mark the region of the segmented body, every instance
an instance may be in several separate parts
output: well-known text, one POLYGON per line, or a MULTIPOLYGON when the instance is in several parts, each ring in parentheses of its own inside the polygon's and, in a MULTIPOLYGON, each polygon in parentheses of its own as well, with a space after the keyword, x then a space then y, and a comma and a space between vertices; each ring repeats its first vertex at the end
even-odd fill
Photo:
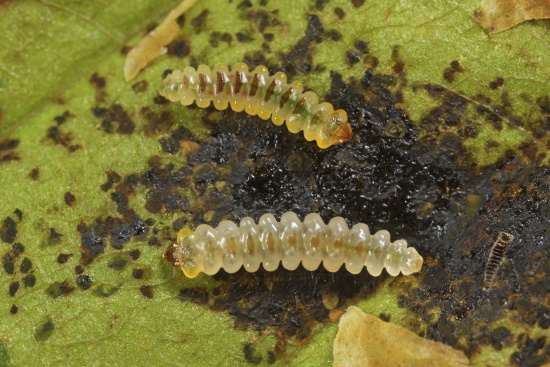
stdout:
POLYGON ((423 259, 413 247, 407 247, 407 242, 401 239, 391 242, 389 232, 382 230, 371 235, 367 225, 360 223, 349 229, 344 219, 336 216, 326 225, 318 214, 308 214, 302 223, 294 212, 288 212, 282 215, 279 223, 271 213, 262 215, 257 225, 250 217, 243 218, 238 226, 233 222, 224 220, 215 228, 205 224, 199 225, 194 232, 188 229, 182 229, 177 235, 177 243, 170 246, 164 255, 165 260, 182 270, 187 277, 194 278, 201 272, 211 275, 215 274, 222 268, 229 273, 234 273, 243 266, 249 272, 256 272, 262 263, 265 270, 274 271, 281 262, 284 269, 295 270, 301 262, 304 268, 311 271, 316 269, 322 264, 329 272, 335 272, 344 264, 349 273, 358 274, 366 266, 369 273, 374 276, 379 276, 384 268, 393 276, 397 276, 400 272, 407 275, 420 271, 423 259))
POLYGON ((504 260, 506 256, 507 250, 509 245, 515 238, 512 234, 504 232, 499 232, 497 239, 493 245, 490 252, 486 265, 484 275, 484 289, 490 289, 496 276, 498 269, 504 260))
POLYGON ((281 125, 286 122, 287 127, 293 134, 303 130, 305 138, 309 141, 315 140, 320 148, 325 148, 348 141, 352 135, 351 127, 347 120, 347 113, 343 110, 334 110, 332 104, 325 102, 320 104, 318 95, 310 91, 303 93, 303 85, 297 81, 287 84, 287 79, 285 73, 279 72, 270 77, 267 67, 259 66, 251 73, 245 63, 237 63, 230 72, 226 64, 217 64, 212 71, 205 65, 201 65, 196 69, 187 66, 183 71, 176 70, 165 78, 160 88, 160 94, 171 101, 179 101, 184 105, 189 105, 196 101, 197 106, 204 108, 209 106, 212 101, 217 110, 225 110, 230 106, 236 112, 244 111, 251 115, 256 115, 265 120, 271 118, 275 125, 281 125))

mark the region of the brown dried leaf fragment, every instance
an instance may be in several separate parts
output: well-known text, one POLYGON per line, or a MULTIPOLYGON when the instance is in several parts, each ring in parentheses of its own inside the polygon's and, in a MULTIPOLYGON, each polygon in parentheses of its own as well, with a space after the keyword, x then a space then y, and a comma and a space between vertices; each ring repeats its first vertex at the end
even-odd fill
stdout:
POLYGON ((132 49, 127 55, 124 67, 124 74, 126 81, 130 81, 151 61, 161 54, 163 49, 175 36, 179 30, 179 26, 176 19, 191 7, 198 0, 183 0, 176 8, 172 9, 168 15, 162 23, 144 37, 137 46, 132 49))
POLYGON ((550 1, 546 0, 481 0, 481 9, 475 12, 474 14, 478 22, 492 33, 497 33, 503 31, 527 20, 536 19, 545 19, 550 18, 550 1))
POLYGON ((363 367, 388 366, 408 366, 437 367, 441 366, 454 367, 469 366, 469 361, 463 352, 454 349, 442 343, 425 339, 406 329, 383 321, 365 313, 355 306, 351 306, 342 317, 339 324, 339 329, 333 346, 334 360, 333 367, 339 367, 344 366, 348 367, 359 366, 363 367))

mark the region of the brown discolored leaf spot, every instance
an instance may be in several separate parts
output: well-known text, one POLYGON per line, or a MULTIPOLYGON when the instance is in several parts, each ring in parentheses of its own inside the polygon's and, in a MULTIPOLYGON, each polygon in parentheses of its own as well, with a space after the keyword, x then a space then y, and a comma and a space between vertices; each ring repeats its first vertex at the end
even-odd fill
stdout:
POLYGON ((335 367, 346 366, 435 366, 466 366, 470 363, 463 352, 454 349, 442 343, 425 339, 404 328, 382 321, 375 317, 365 313, 355 306, 351 306, 341 318, 338 333, 335 340, 333 350, 335 367))
POLYGON ((491 33, 497 33, 508 29, 518 24, 528 20, 537 19, 546 19, 550 18, 550 3, 546 0, 481 0, 481 9, 473 13, 478 22, 491 33))

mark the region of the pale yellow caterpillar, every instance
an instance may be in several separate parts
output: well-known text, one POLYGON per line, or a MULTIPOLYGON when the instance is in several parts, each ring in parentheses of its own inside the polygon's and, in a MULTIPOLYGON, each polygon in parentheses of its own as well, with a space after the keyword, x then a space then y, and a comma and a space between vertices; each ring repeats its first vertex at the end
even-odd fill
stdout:
POLYGON ((170 246, 164 254, 164 259, 175 267, 180 268, 187 277, 194 278, 201 272, 211 275, 215 274, 222 268, 229 273, 235 273, 243 266, 249 272, 256 272, 262 263, 265 270, 270 271, 277 269, 280 262, 286 270, 295 270, 301 263, 306 270, 313 271, 322 264, 329 272, 336 272, 343 264, 350 273, 359 274, 365 266, 372 276, 379 276, 384 267, 391 276, 396 276, 400 273, 407 275, 420 271, 424 260, 413 247, 407 247, 407 242, 401 239, 391 242, 389 232, 382 230, 371 235, 366 224, 359 223, 349 229, 343 217, 335 217, 326 225, 318 214, 308 214, 302 223, 294 212, 286 212, 281 218, 279 223, 272 214, 265 214, 261 216, 257 225, 250 216, 243 218, 238 226, 232 221, 224 220, 215 228, 205 224, 199 225, 194 232, 186 228, 179 231, 176 243, 170 246))
POLYGON ((256 115, 265 120, 271 118, 274 124, 280 126, 285 122, 289 131, 293 133, 303 131, 305 139, 309 141, 315 140, 320 148, 324 149, 334 145, 343 143, 351 139, 352 133, 351 127, 347 120, 347 113, 340 109, 335 111, 331 103, 319 103, 319 98, 316 93, 310 91, 303 93, 303 84, 297 81, 287 84, 287 79, 285 73, 279 72, 270 77, 268 69, 264 66, 258 66, 252 73, 244 63, 237 63, 230 72, 226 64, 217 64, 212 71, 205 65, 201 65, 196 69, 187 66, 183 71, 176 70, 166 77, 163 81, 160 88, 160 94, 171 101, 179 101, 184 105, 189 105, 196 101, 197 106, 204 108, 209 106, 212 101, 216 109, 225 110, 229 106, 236 112, 246 111, 249 115, 256 115))

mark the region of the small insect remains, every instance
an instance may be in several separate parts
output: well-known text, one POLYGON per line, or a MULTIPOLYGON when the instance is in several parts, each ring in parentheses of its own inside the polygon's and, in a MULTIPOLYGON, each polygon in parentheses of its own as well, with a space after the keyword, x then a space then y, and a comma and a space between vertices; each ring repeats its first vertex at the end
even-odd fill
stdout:
POLYGON ((512 234, 504 232, 500 232, 496 240, 491 249, 486 265, 484 275, 484 281, 483 285, 484 289, 489 289, 491 288, 498 269, 504 260, 509 245, 515 238, 512 234))
POLYGON ((318 95, 310 91, 303 93, 303 84, 297 81, 287 84, 287 76, 280 71, 270 77, 268 69, 264 66, 258 66, 251 73, 245 63, 237 63, 230 72, 226 64, 217 64, 212 71, 207 65, 201 65, 196 69, 187 66, 183 71, 175 70, 164 79, 160 88, 160 94, 171 101, 179 101, 184 105, 191 105, 195 100, 198 107, 205 108, 212 102, 217 110, 225 110, 230 106, 233 111, 239 112, 244 111, 251 115, 256 115, 265 120, 270 118, 274 124, 280 126, 285 122, 289 131, 293 133, 304 132, 304 137, 309 141, 315 140, 321 149, 346 142, 352 138, 352 130, 350 125, 347 121, 347 113, 343 110, 334 110, 332 104, 326 102, 320 103, 318 95))
POLYGON ((359 274, 365 266, 372 276, 379 276, 384 268, 392 277, 400 274, 408 275, 420 271, 424 260, 413 247, 407 247, 407 242, 401 239, 391 242, 389 232, 381 230, 371 235, 368 226, 362 223, 355 224, 350 230, 342 217, 335 217, 325 224, 320 216, 314 213, 308 214, 302 223, 294 212, 284 213, 278 223, 273 215, 268 213, 261 216, 257 225, 251 217, 242 218, 238 227, 234 222, 226 220, 220 222, 217 229, 205 224, 199 225, 194 232, 186 228, 180 230, 177 236, 177 242, 169 247, 164 254, 164 259, 175 267, 180 268, 187 277, 194 278, 201 272, 211 275, 215 274, 222 268, 229 273, 235 273, 243 266, 249 272, 256 272, 262 263, 265 270, 273 271, 279 267, 280 262, 286 270, 295 270, 301 263, 306 270, 313 271, 322 264, 329 272, 336 272, 343 264, 350 273, 359 274))

